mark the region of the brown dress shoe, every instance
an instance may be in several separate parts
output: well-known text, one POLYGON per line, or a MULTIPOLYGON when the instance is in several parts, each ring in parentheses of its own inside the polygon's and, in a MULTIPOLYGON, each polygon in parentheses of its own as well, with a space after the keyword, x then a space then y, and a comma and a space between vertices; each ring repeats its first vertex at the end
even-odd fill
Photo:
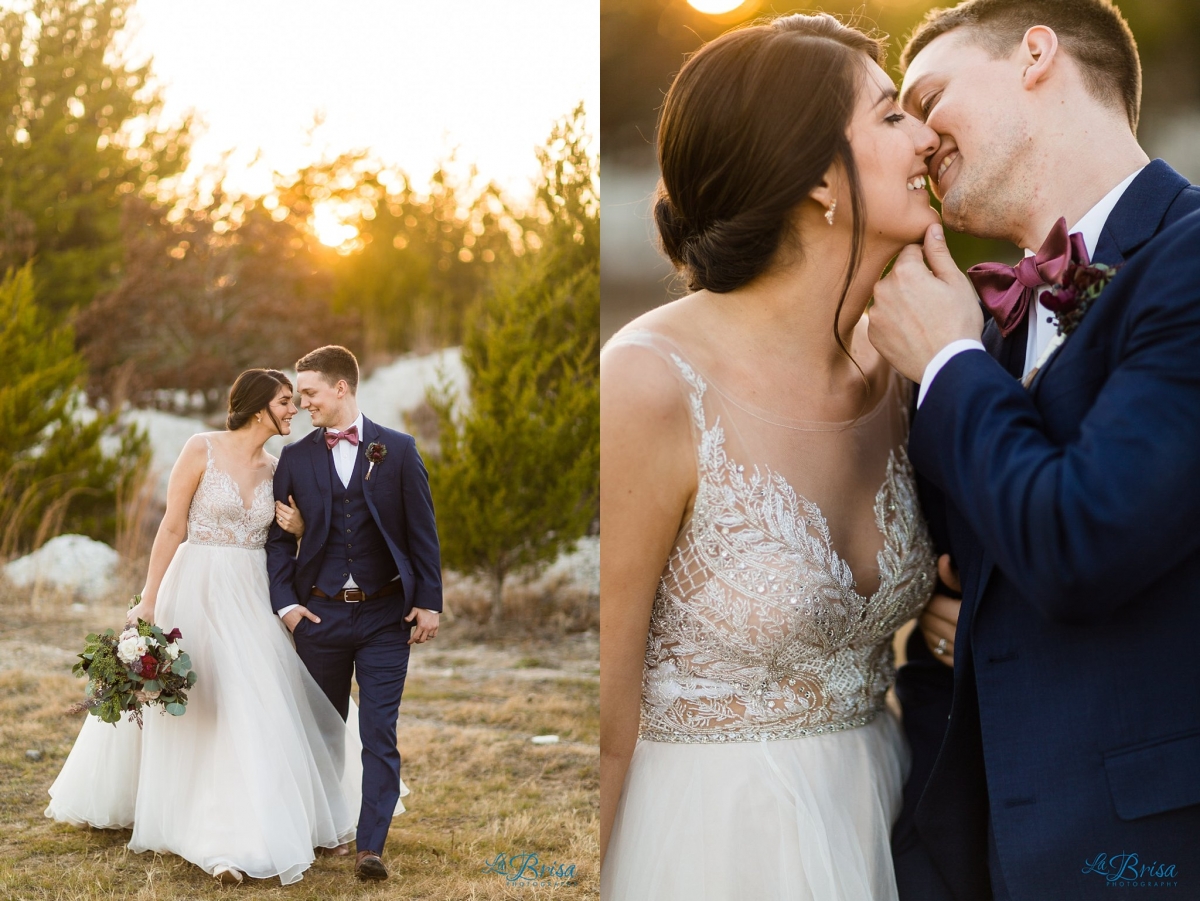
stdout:
POLYGON ((362 880, 382 881, 388 879, 388 872, 378 853, 369 850, 359 851, 356 857, 355 872, 356 877, 362 880))

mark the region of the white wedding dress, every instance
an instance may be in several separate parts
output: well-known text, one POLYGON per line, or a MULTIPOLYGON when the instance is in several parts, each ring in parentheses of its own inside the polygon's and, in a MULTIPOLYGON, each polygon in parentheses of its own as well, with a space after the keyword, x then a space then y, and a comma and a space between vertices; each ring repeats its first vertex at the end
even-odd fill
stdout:
POLYGON ((653 352, 688 404, 695 439, 698 485, 693 511, 681 529, 656 591, 645 656, 640 734, 627 775, 601 877, 602 901, 894 901, 897 897, 889 840, 909 762, 900 726, 884 702, 894 675, 891 644, 894 632, 928 601, 935 579, 934 559, 904 448, 909 385, 893 373, 885 395, 857 419, 846 423, 794 422, 731 395, 693 365, 680 347, 661 335, 634 331, 613 339, 621 354, 653 352), (864 590, 834 546, 879 549, 858 555, 854 569, 874 591, 864 590))
POLYGON ((154 621, 166 631, 177 627, 198 677, 183 716, 160 715, 157 708, 143 708, 144 729, 124 720, 113 726, 89 714, 50 794, 46 817, 99 828, 133 828, 130 850, 172 852, 211 872, 218 866, 231 867, 256 878, 278 877, 284 885, 299 880, 314 858, 314 848, 336 846, 354 839, 361 797, 361 749, 355 704, 351 703, 348 721, 344 723, 295 652, 289 633, 270 606, 264 544, 275 510, 270 477, 255 486, 248 510, 235 480, 214 462, 211 440, 208 462, 188 511, 188 540, 178 548, 162 581, 154 621))

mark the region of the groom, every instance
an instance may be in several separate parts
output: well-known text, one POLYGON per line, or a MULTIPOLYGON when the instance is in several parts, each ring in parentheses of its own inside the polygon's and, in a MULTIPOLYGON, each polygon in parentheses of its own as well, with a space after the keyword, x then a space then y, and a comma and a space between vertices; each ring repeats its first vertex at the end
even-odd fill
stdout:
POLYGON ((1014 269, 993 265, 973 283, 954 266, 938 226, 931 227, 923 249, 908 247, 876 290, 869 326, 870 340, 901 372, 921 385, 908 453, 928 485, 929 514, 959 566, 963 595, 953 647, 953 685, 948 720, 923 715, 938 706, 936 679, 923 680, 904 702, 916 773, 929 773, 927 783, 911 786, 894 841, 899 887, 905 901, 1104 898, 1113 887, 1172 887, 1176 896, 1200 898, 1200 701, 1195 664, 1200 628, 1200 227, 1200 192, 1161 161, 1150 162, 1136 141, 1141 70, 1133 37, 1109 0, 972 0, 929 15, 905 47, 902 104, 939 134, 940 145, 928 165, 949 228, 1015 242, 1031 256, 1014 269), (1083 257, 1118 270, 1091 272, 1092 302, 1043 290, 1083 257), (1069 332, 1061 345, 1050 309, 1058 305, 1069 332), (981 341, 980 299, 992 313, 981 341))
POLYGON ((354 355, 342 346, 326 346, 311 352, 296 363, 299 404, 311 414, 315 432, 283 449, 274 479, 274 498, 286 504, 292 497, 306 525, 302 541, 273 523, 267 542, 271 605, 293 634, 299 656, 344 719, 348 713, 352 672, 358 681, 363 780, 355 873, 360 879, 383 880, 389 875, 381 856, 400 791, 400 756, 396 743, 396 727, 411 645, 436 637, 442 601, 439 547, 427 475, 411 436, 379 426, 360 414, 356 398, 360 370, 354 355))

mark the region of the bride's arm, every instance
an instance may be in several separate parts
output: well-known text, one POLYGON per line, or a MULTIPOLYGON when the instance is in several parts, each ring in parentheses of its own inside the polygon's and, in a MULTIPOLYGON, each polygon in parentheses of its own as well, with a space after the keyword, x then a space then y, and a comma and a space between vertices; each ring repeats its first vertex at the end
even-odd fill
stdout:
POLYGON ((170 562, 179 546, 187 538, 187 518, 192 498, 197 488, 207 462, 207 451, 204 437, 197 435, 189 439, 174 466, 169 479, 166 511, 158 530, 152 548, 146 583, 143 589, 141 602, 128 612, 128 620, 133 621, 137 618, 152 622, 159 588, 170 562))
POLYGON ((640 348, 618 346, 607 349, 601 358, 601 532, 602 536, 600 629, 601 637, 601 853, 603 862, 627 771, 637 741, 644 657, 655 590, 697 483, 692 439, 682 395, 660 359, 640 348))

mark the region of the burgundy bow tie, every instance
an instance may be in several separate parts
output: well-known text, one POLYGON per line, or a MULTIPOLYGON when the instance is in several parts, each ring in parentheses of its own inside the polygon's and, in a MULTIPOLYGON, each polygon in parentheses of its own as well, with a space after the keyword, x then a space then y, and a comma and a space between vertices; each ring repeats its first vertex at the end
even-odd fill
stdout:
POLYGON ((342 432, 332 429, 326 429, 324 438, 328 448, 332 450, 339 441, 345 440, 357 447, 360 441, 357 426, 352 426, 342 432))
POLYGON ((983 303, 996 321, 1002 336, 1006 337, 1022 322, 1040 286, 1059 284, 1071 262, 1087 266, 1089 259, 1082 235, 1078 232, 1068 235, 1065 219, 1060 217, 1036 254, 1023 259, 1015 267, 1000 263, 984 263, 971 267, 967 273, 983 303))

